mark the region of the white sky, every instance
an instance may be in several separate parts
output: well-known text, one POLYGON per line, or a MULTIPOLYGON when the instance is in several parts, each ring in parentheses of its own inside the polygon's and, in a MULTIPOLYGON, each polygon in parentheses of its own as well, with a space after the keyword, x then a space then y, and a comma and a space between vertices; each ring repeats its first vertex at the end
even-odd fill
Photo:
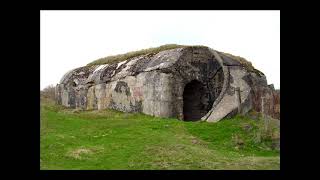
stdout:
POLYGON ((199 45, 204 45, 220 51, 226 52, 243 57, 252 62, 253 66, 262 71, 266 76, 269 84, 274 84, 275 88, 280 88, 280 11, 41 11, 41 75, 41 89, 51 84, 56 85, 67 71, 87 64, 90 62, 99 58, 131 51, 168 44, 199 45))

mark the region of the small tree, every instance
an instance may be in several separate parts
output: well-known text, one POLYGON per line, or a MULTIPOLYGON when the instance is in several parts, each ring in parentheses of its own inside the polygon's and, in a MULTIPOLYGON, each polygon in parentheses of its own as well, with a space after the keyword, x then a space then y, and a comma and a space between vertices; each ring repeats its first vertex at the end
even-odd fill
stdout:
POLYGON ((55 87, 54 85, 50 85, 48 86, 41 91, 40 90, 41 96, 42 96, 46 98, 48 98, 54 100, 55 98, 55 87))

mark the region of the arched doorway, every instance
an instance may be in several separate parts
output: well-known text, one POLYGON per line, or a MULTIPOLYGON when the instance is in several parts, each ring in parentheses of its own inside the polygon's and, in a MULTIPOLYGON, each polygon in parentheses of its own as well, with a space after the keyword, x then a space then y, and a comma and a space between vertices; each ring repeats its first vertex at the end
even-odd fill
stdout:
POLYGON ((183 96, 183 110, 184 120, 187 121, 193 121, 200 120, 208 111, 208 99, 206 96, 206 88, 200 81, 194 80, 185 85, 183 96))

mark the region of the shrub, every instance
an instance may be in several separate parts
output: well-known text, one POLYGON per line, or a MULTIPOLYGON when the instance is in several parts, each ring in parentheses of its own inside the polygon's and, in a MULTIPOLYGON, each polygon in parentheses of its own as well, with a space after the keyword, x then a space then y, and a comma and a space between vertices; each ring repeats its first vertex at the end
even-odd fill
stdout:
POLYGON ((41 91, 40 90, 40 95, 44 98, 46 98, 54 100, 55 98, 55 87, 54 85, 50 85, 48 86, 41 91))

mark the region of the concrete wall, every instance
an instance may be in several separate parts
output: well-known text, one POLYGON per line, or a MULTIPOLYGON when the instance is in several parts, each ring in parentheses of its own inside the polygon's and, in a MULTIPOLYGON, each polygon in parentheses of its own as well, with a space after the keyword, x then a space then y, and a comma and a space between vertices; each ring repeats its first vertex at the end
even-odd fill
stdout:
MULTIPOLYGON (((86 109, 97 109, 99 110, 109 108, 125 112, 142 112, 146 114, 163 117, 171 117, 176 116, 173 111, 173 107, 175 99, 173 95, 174 81, 171 74, 160 73, 155 71, 145 72, 141 73, 136 76, 127 76, 121 80, 113 81, 108 83, 104 83, 92 86, 88 88, 87 99, 87 104, 86 109)), ((62 91, 67 95, 62 95, 63 105, 68 107, 70 106, 68 103, 69 98, 67 90, 62 91)))

